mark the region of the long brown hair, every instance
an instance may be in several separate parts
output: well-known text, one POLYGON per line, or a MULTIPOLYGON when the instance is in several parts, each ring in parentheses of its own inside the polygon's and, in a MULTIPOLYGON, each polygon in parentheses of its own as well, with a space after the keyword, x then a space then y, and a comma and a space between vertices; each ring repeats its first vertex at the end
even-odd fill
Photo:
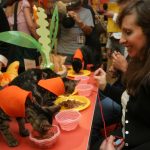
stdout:
POLYGON ((122 24, 122 23, 125 16, 132 14, 136 14, 136 24, 142 28, 142 30, 146 37, 147 41, 147 45, 141 50, 140 51, 140 57, 134 58, 132 58, 128 66, 128 68, 124 78, 125 80, 126 87, 129 94, 133 95, 138 91, 140 84, 142 80, 149 71, 150 73, 150 13, 150 0, 135 0, 137 1, 133 1, 123 9, 118 18, 118 23, 121 28, 122 24))

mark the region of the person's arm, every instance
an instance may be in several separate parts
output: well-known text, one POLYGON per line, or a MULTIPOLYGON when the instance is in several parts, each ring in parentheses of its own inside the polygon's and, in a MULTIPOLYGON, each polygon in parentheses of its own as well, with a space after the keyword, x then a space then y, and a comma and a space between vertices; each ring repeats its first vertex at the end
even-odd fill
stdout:
POLYGON ((121 98, 123 91, 124 93, 125 88, 123 86, 121 87, 113 85, 110 85, 108 82, 104 90, 102 91, 101 92, 108 97, 109 97, 114 100, 119 104, 121 104, 121 98))
MULTIPOLYGON (((85 35, 87 35, 91 34, 91 33, 93 29, 93 27, 88 25, 82 21, 78 14, 74 11, 68 11, 68 15, 72 17, 78 25, 82 31, 83 31, 85 35)), ((91 19, 92 19, 92 18, 91 17, 91 19)))
POLYGON ((101 92, 105 94, 107 96, 111 98, 117 102, 119 104, 121 104, 121 96, 124 90, 123 86, 121 87, 116 86, 108 84, 106 78, 106 72, 102 69, 100 68, 96 70, 94 74, 94 78, 96 79, 98 86, 101 92))
POLYGON ((32 36, 36 39, 39 39, 39 36, 36 32, 36 26, 33 21, 32 18, 30 10, 30 7, 24 7, 24 9, 23 9, 25 17, 27 24, 32 36))

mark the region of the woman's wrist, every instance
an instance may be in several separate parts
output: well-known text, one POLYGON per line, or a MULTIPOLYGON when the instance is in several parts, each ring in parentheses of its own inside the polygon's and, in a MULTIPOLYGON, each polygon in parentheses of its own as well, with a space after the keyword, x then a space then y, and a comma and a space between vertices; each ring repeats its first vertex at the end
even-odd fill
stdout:
POLYGON ((101 92, 102 91, 104 91, 106 87, 106 84, 102 85, 100 87, 101 92))

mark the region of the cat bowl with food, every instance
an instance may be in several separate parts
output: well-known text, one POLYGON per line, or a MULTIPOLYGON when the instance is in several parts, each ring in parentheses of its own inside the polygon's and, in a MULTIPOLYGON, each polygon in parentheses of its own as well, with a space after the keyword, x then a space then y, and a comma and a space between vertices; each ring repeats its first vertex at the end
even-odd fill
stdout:
POLYGON ((77 76, 73 79, 80 82, 78 83, 80 84, 87 84, 89 80, 89 76, 77 76))
POLYGON ((89 84, 78 84, 75 89, 76 89, 76 90, 78 93, 78 95, 84 96, 88 96, 87 97, 91 95, 93 87, 93 85, 89 84))
POLYGON ((33 130, 33 132, 32 130, 29 136, 30 141, 37 147, 45 149, 49 148, 54 144, 55 144, 60 134, 60 130, 58 126, 57 125, 53 125, 45 135, 41 135, 37 132, 33 130))
POLYGON ((80 112, 76 111, 78 110, 74 110, 70 109, 72 110, 67 110, 61 111, 57 114, 55 116, 56 121, 57 121, 60 126, 62 130, 69 131, 76 129, 77 125, 78 126, 81 116, 80 112))

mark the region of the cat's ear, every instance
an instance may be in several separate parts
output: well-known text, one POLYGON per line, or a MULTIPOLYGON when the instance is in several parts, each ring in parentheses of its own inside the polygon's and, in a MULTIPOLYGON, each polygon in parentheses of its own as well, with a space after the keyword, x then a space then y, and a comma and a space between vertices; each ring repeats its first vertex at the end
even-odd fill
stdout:
POLYGON ((47 77, 47 73, 46 72, 42 72, 42 79, 46 79, 47 77))
POLYGON ((64 64, 66 60, 67 56, 61 56, 60 54, 60 64, 63 65, 64 65, 64 64))

